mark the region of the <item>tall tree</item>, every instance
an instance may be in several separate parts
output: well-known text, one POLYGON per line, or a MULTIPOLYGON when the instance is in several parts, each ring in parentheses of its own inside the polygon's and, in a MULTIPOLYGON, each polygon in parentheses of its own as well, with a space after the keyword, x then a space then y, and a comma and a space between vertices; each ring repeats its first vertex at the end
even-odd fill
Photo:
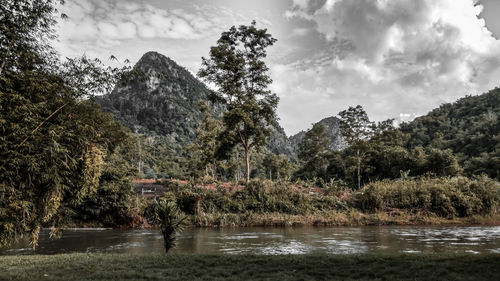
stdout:
POLYGON ((366 112, 359 104, 355 107, 350 107, 346 110, 342 111, 338 114, 341 120, 340 126, 342 134, 348 143, 350 147, 356 151, 356 170, 358 189, 361 189, 361 165, 363 157, 363 147, 366 141, 373 135, 375 128, 374 123, 370 121, 366 112))
POLYGON ((307 131, 302 141, 299 145, 299 150, 298 157, 303 163, 303 168, 297 172, 307 178, 315 177, 319 176, 323 178, 325 177, 327 166, 328 168, 328 158, 330 151, 329 147, 330 143, 330 139, 325 130, 325 126, 320 123, 316 123, 311 129, 307 131))
POLYGON ((267 87, 272 81, 267 73, 269 69, 263 60, 267 57, 266 48, 273 45, 276 41, 265 29, 258 29, 254 20, 250 26, 241 25, 237 28, 233 26, 228 31, 223 32, 216 45, 210 48, 209 58, 202 58, 202 67, 197 76, 214 85, 217 89, 214 93, 214 99, 224 104, 226 109, 223 115, 224 128, 219 137, 221 145, 218 150, 218 155, 226 157, 233 147, 239 143, 243 146, 245 152, 246 182, 248 183, 250 176, 250 168, 249 153, 251 147, 259 147, 266 143, 266 139, 270 134, 269 127, 275 118, 275 111, 279 100, 267 87))
POLYGON ((56 53, 49 44, 50 40, 56 38, 53 30, 58 13, 55 7, 60 1, 0 0, 0 100, 0 245, 6 244, 14 239, 30 234, 33 245, 36 245, 40 227, 49 221, 58 211, 63 199, 81 201, 87 195, 96 191, 106 156, 127 137, 127 131, 109 115, 102 113, 96 104, 86 99, 93 94, 111 89, 116 72, 103 66, 99 61, 85 58, 75 59, 60 62, 56 53))

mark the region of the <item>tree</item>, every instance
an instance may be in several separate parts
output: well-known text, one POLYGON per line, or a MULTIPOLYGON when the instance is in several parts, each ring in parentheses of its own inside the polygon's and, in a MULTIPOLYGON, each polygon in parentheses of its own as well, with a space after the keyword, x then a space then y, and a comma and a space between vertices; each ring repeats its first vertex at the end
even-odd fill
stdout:
POLYGON ((0 55, 2 59, 0 68, 0 246, 26 235, 30 235, 33 246, 37 244, 39 229, 58 212, 63 200, 81 201, 96 190, 107 157, 127 136, 127 131, 108 114, 104 114, 96 104, 86 99, 94 94, 110 90, 121 71, 104 67, 98 60, 91 60, 85 57, 60 62, 56 53, 48 43, 56 37, 52 29, 56 22, 56 6, 59 1, 39 1, 1 0, 0 5, 0 55))
POLYGON ((361 189, 361 164, 363 157, 363 147, 365 143, 373 134, 375 126, 373 122, 370 121, 367 114, 361 106, 357 105, 356 107, 350 107, 346 110, 342 111, 338 114, 341 120, 340 127, 342 134, 351 148, 355 150, 356 154, 356 170, 358 189, 361 189))
POLYGON ((299 145, 299 149, 298 158, 303 162, 303 166, 299 173, 307 178, 318 177, 318 176, 324 178, 326 174, 326 170, 328 166, 328 157, 330 153, 329 144, 330 146, 330 139, 326 133, 324 125, 316 122, 311 129, 307 131, 302 141, 299 145))
POLYGON ((203 102, 200 102, 200 110, 205 113, 201 122, 200 126, 197 131, 198 135, 194 143, 185 148, 191 153, 190 161, 192 173, 198 174, 199 171, 204 171, 204 176, 209 176, 213 179, 216 179, 217 175, 217 164, 215 154, 217 147, 217 137, 221 131, 221 122, 213 117, 210 111, 210 107, 203 102))
POLYGON ((277 179, 275 180, 280 180, 283 178, 287 178, 291 175, 292 165, 288 159, 282 154, 278 155, 270 152, 268 152, 264 157, 262 165, 265 173, 265 177, 269 177, 270 180, 277 179))
POLYGON ((273 45, 277 40, 267 33, 267 29, 258 29, 254 20, 250 26, 241 25, 237 28, 233 26, 227 31, 222 33, 216 46, 211 47, 209 58, 202 58, 202 68, 197 75, 217 88, 213 98, 223 104, 226 110, 223 114, 223 122, 224 128, 219 136, 220 145, 217 152, 219 156, 227 158, 227 154, 231 152, 231 149, 239 143, 243 146, 245 153, 246 175, 246 183, 250 178, 250 168, 249 153, 251 147, 259 147, 266 143, 266 139, 270 134, 269 127, 275 118, 275 111, 279 100, 277 96, 268 90, 268 86, 272 81, 267 73, 269 69, 264 62, 266 55, 266 48, 273 45))
POLYGON ((123 157, 127 150, 131 149, 135 142, 129 141, 127 143, 118 147, 110 154, 106 158, 99 181, 99 185, 95 192, 86 197, 80 202, 73 202, 64 198, 60 207, 69 209, 61 214, 56 214, 53 221, 56 225, 64 224, 67 220, 71 220, 70 223, 86 223, 90 222, 109 227, 128 226, 133 221, 134 203, 134 195, 132 179, 136 176, 136 169, 123 157))

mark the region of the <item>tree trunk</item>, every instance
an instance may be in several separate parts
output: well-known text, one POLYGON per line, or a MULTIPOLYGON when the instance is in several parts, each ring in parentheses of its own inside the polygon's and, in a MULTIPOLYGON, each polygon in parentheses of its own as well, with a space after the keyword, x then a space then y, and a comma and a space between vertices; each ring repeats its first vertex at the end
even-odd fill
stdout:
POLYGON ((142 178, 141 173, 141 145, 140 138, 138 138, 138 175, 139 173, 138 177, 141 178, 142 178))
POLYGON ((360 152, 358 148, 357 153, 357 170, 358 186, 358 191, 360 188, 361 177, 360 170, 360 163, 361 161, 360 156, 360 152))
POLYGON ((249 156, 249 152, 248 143, 249 142, 245 143, 245 151, 246 169, 246 185, 248 185, 250 178, 250 169, 249 156))

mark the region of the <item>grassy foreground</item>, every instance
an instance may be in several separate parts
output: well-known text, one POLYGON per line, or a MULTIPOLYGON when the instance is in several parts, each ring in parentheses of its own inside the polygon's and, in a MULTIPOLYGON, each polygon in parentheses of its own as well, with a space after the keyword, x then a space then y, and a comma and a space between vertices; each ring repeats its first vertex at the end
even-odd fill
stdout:
POLYGON ((360 255, 301 255, 267 256, 219 255, 195 255, 189 254, 175 255, 75 254, 49 256, 0 256, 0 280, 180 280, 497 280, 500 275, 500 254, 487 254, 473 255, 469 254, 441 255, 432 254, 360 255))

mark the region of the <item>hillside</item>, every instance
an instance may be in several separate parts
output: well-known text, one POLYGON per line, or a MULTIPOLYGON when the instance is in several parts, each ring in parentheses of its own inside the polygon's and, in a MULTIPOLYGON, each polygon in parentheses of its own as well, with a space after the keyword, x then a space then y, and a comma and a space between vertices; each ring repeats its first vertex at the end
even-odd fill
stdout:
MULTIPOLYGON (((340 129, 340 120, 336 117, 328 117, 321 120, 316 123, 322 124, 325 128, 325 130, 330 139, 331 143, 330 144, 330 148, 337 151, 344 149, 347 146, 341 134, 340 129)), ((299 145, 302 141, 305 136, 306 132, 302 131, 294 135, 289 138, 293 151, 294 155, 297 155, 299 145)))
POLYGON ((188 143, 196 137, 196 130, 203 115, 198 108, 198 101, 207 99, 210 91, 188 71, 167 57, 155 52, 149 52, 144 54, 134 67, 141 77, 131 80, 125 80, 118 84, 110 94, 104 96, 98 100, 104 110, 113 113, 117 119, 134 132, 148 135, 152 134, 170 137, 178 143, 188 143))
POLYGON ((481 95, 465 97, 453 103, 444 104, 428 113, 427 115, 420 117, 409 123, 401 124, 401 130, 411 136, 407 146, 411 148, 419 146, 431 146, 443 149, 451 149, 459 158, 460 163, 468 174, 475 174, 486 173, 491 177, 500 179, 500 124, 498 118, 500 114, 500 87, 481 95))

